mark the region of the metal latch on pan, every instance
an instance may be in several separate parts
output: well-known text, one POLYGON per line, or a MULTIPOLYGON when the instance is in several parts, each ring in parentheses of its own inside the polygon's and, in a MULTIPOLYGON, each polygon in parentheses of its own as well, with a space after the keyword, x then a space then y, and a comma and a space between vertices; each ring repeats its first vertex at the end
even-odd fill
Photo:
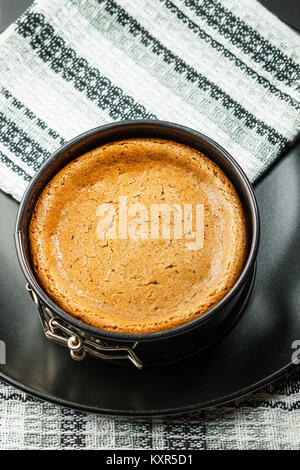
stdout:
POLYGON ((93 340, 82 336, 76 331, 74 331, 60 319, 54 316, 50 310, 44 306, 30 286, 27 283, 26 288, 29 292, 37 308, 44 331, 47 338, 68 348, 72 359, 79 361, 83 360, 87 354, 105 360, 129 360, 136 368, 141 369, 143 368, 143 364, 130 346, 110 346, 102 342, 93 340), (49 321, 45 314, 45 312, 49 316, 49 321))

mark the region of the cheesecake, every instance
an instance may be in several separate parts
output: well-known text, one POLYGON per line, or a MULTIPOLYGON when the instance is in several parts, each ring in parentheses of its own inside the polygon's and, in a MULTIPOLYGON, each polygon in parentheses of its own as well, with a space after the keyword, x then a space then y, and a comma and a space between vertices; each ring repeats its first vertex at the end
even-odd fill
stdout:
POLYGON ((201 317, 224 298, 239 278, 248 257, 248 238, 247 219, 241 200, 231 181, 217 165, 198 150, 174 141, 149 138, 133 138, 102 145, 78 157, 59 171, 44 188, 33 211, 29 227, 30 254, 35 274, 42 288, 52 301, 68 314, 87 324, 105 331, 132 334, 145 334, 171 329, 201 317))

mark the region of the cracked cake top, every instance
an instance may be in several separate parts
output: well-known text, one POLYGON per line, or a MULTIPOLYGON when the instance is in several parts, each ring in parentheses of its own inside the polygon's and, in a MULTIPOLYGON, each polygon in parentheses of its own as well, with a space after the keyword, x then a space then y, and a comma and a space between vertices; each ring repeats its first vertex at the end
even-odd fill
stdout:
POLYGON ((232 287, 243 269, 247 255, 247 226, 242 204, 232 184, 218 166, 197 150, 172 141, 146 138, 137 138, 105 144, 77 158, 57 173, 44 189, 36 205, 29 228, 30 247, 33 266, 37 277, 48 296, 67 313, 98 328, 121 333, 149 333, 173 328, 200 316, 221 300, 232 287))

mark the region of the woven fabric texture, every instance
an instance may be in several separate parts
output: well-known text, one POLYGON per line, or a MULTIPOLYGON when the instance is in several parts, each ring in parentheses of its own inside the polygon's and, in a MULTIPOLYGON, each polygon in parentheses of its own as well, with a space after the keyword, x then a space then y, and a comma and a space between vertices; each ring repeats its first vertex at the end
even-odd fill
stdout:
MULTIPOLYGON (((159 119, 172 121, 197 129, 222 144, 239 162, 252 182, 256 181, 297 137, 300 130, 300 51, 298 35, 254 0, 43 0, 39 0, 0 36, 0 188, 20 201, 27 184, 40 166, 55 149, 73 137, 89 129, 114 120, 135 119, 159 119)), ((300 449, 300 370, 295 369, 287 376, 265 390, 228 405, 183 417, 136 421, 112 419, 74 411, 34 399, 0 382, 0 449, 39 448, 222 449, 300 449)))
POLYGON ((173 121, 199 130, 215 139, 236 158, 252 181, 259 177, 274 160, 294 141, 300 130, 299 90, 300 78, 300 52, 298 35, 253 0, 141 0, 137 2, 129 0, 39 0, 14 24, 0 36, 0 188, 20 199, 28 182, 46 158, 63 143, 84 131, 110 121, 137 118, 159 119, 173 121))
POLYGON ((300 370, 295 368, 285 377, 261 391, 227 405, 184 416, 167 418, 135 420, 109 418, 85 413, 54 405, 31 397, 0 381, 0 449, 155 449, 190 450, 221 449, 228 450, 235 449, 246 450, 251 449, 300 450, 300 370))

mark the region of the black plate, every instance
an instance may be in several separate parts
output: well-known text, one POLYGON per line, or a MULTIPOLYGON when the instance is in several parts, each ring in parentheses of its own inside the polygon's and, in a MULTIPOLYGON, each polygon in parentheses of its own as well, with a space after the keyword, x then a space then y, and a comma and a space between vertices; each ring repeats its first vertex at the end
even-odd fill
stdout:
POLYGON ((257 185, 256 190, 261 217, 261 241, 258 258, 257 276, 251 299, 241 318, 231 332, 222 340, 211 348, 187 360, 171 365, 138 371, 132 368, 113 365, 89 357, 81 363, 73 362, 64 348, 50 342, 44 337, 35 308, 25 289, 25 280, 18 264, 13 241, 13 231, 18 205, 9 197, 0 193, 1 232, 0 237, 0 337, 7 344, 7 365, 0 365, 0 378, 34 395, 61 404, 84 410, 119 416, 153 416, 184 413, 222 403, 246 394, 273 380, 291 365, 292 344, 295 339, 300 339, 300 255, 300 164, 299 146, 286 157, 257 185))

